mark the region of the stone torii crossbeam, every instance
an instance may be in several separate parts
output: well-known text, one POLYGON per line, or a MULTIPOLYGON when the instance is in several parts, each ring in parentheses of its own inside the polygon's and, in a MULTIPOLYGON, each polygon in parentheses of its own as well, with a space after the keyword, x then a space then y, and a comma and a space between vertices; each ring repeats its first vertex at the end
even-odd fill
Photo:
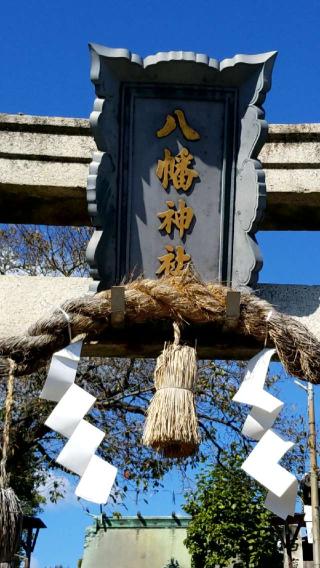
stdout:
MULTIPOLYGON (((1 223, 32 223, 54 225, 89 225, 85 192, 88 170, 95 144, 92 138, 88 120, 53 117, 1 114, 0 119, 0 217, 1 223), (64 207, 56 206, 63 200, 64 207)), ((320 189, 319 176, 320 124, 297 124, 292 125, 270 125, 268 139, 260 155, 266 175, 267 191, 267 211, 261 230, 320 230, 320 189)), ((69 298, 81 295, 88 290, 90 278, 67 278, 0 276, 0 300, 3 307, 0 329, 0 336, 18 335, 42 315, 69 298), (12 302, 6 302, 8 297, 12 298, 12 302), (22 305, 21 296, 26 300, 22 305), (15 299, 13 293, 18 291, 15 299)), ((320 286, 271 285, 259 284, 257 290, 260 296, 276 306, 280 310, 301 320, 315 336, 320 340, 320 310, 319 306, 320 286)), ((98 343, 86 345, 84 354, 92 355, 152 356, 158 352, 163 340, 160 334, 144 353, 119 329, 117 342, 98 343)), ((232 354, 223 341, 218 339, 217 345, 203 350, 203 356, 230 358, 232 354)), ((248 358, 256 350, 256 346, 249 343, 233 348, 234 359, 248 358)))

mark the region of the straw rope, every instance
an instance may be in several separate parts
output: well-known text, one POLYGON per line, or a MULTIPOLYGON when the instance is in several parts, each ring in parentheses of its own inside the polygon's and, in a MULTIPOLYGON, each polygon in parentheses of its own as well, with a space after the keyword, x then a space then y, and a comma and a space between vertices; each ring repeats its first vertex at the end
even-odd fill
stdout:
POLYGON ((180 344, 180 329, 176 321, 174 325, 174 343, 165 344, 163 351, 157 359, 154 375, 155 394, 150 402, 144 427, 143 440, 144 445, 151 447, 166 457, 185 457, 194 454, 200 442, 200 437, 195 408, 195 401, 194 390, 197 379, 197 361, 196 352, 194 348, 180 344))
POLYGON ((22 526, 22 513, 20 503, 12 488, 8 488, 4 489, 0 488, 0 563, 5 562, 10 562, 10 566, 12 566, 11 562, 14 560, 14 556, 18 549, 20 542, 20 538, 22 526))
POLYGON ((8 371, 7 390, 5 402, 5 406, 4 423, 2 439, 2 453, 0 463, 0 488, 3 489, 7 488, 9 484, 9 475, 6 468, 7 464, 8 455, 10 440, 10 430, 12 419, 13 400, 14 390, 14 371, 16 366, 13 360, 8 360, 8 371))
MULTIPOLYGON (((136 280, 125 285, 126 320, 128 324, 149 322, 163 319, 193 324, 214 323, 221 328, 226 318, 226 296, 228 288, 218 284, 203 283, 194 275, 187 272, 180 276, 163 278, 159 280, 136 280)), ((279 313, 268 303, 249 292, 241 292, 240 316, 236 333, 254 337, 263 346, 265 342, 276 347, 279 358, 289 374, 314 383, 320 383, 320 342, 308 331, 306 327, 289 316, 279 313), (272 316, 269 322, 265 320, 272 309, 272 316)), ((0 339, 0 356, 9 357, 17 363, 16 375, 27 374, 43 366, 53 353, 69 343, 68 323, 61 311, 57 310, 47 319, 39 321, 29 329, 26 335, 0 339)), ((110 327, 111 301, 111 291, 107 290, 90 297, 85 297, 68 301, 62 305, 63 310, 68 314, 73 337, 84 334, 87 340, 97 339, 99 335, 110 327)))
POLYGON ((4 425, 3 429, 2 454, 0 464, 0 558, 0 562, 10 562, 12 561, 20 543, 20 537, 22 522, 22 513, 19 500, 12 489, 9 486, 9 475, 7 469, 7 464, 10 441, 10 429, 12 421, 12 416, 14 397, 14 373, 16 365, 13 360, 8 359, 1 367, 3 373, 6 367, 8 371, 7 390, 5 402, 4 425))

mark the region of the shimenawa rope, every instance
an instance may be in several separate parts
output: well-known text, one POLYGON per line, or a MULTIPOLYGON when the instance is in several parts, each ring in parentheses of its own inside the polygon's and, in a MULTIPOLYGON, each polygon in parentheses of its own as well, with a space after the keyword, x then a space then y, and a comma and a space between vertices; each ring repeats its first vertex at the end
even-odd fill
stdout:
POLYGON ((16 366, 14 360, 8 359, 6 365, 8 370, 7 389, 5 403, 4 422, 2 444, 2 452, 0 464, 0 562, 12 562, 19 545, 22 521, 22 513, 20 503, 13 490, 9 486, 9 474, 7 470, 7 463, 9 454, 10 440, 10 429, 12 422, 12 416, 14 400, 14 373, 16 366))
MULTIPOLYGON (((186 273, 181 276, 163 278, 159 280, 136 280, 125 285, 126 324, 130 325, 165 320, 185 322, 192 324, 211 323, 221 329, 226 318, 226 298, 228 287, 217 284, 203 283, 194 274, 186 273)), ((314 383, 320 383, 320 343, 301 323, 286 315, 279 313, 268 303, 249 292, 241 291, 240 314, 236 333, 240 335, 253 336, 262 347, 266 338, 269 345, 275 347, 280 360, 289 374, 314 383), (269 311, 273 309, 271 321, 266 321, 269 311)), ((38 369, 45 364, 52 354, 69 343, 68 323, 61 311, 57 310, 47 319, 39 321, 29 329, 27 335, 0 339, 0 356, 13 358, 17 365, 16 375, 26 374, 38 369)), ((69 301, 63 304, 62 308, 69 316, 74 339, 81 334, 85 335, 87 340, 97 340, 101 334, 111 327, 111 291, 107 290, 90 297, 84 297, 69 301)))

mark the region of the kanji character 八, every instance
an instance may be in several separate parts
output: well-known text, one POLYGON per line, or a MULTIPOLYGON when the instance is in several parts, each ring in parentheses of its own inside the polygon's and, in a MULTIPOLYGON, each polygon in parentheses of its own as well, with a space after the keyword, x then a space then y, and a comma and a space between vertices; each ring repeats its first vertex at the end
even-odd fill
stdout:
POLYGON ((169 135, 176 129, 177 125, 176 121, 177 121, 184 137, 190 141, 195 141, 200 139, 200 134, 189 125, 186 119, 184 111, 180 109, 173 110, 174 117, 172 114, 168 114, 164 126, 156 132, 156 136, 160 139, 169 135))

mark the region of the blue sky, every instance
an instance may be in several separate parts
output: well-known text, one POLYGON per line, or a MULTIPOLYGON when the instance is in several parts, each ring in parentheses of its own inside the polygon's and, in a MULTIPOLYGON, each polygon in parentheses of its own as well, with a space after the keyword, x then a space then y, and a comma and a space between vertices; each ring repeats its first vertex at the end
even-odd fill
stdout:
MULTIPOLYGON (((89 78, 89 57, 87 45, 90 41, 114 47, 125 47, 142 55, 162 50, 190 50, 207 54, 220 59, 239 53, 256 53, 274 50, 280 51, 274 72, 273 86, 265 106, 269 122, 282 123, 319 122, 319 94, 320 87, 319 54, 319 0, 298 1, 226 0, 219 2, 212 0, 112 1, 57 0, 53 2, 40 0, 12 0, 1 5, 1 31, 0 70, 2 81, 0 96, 0 112, 59 116, 88 117, 94 100, 94 93, 89 78)), ((264 233, 259 236, 265 263, 260 282, 319 284, 318 253, 319 233, 264 233)), ((49 527, 40 536, 35 555, 38 567, 53 566, 59 563, 73 568, 82 551, 83 527, 91 522, 79 505, 74 503, 71 499, 55 508, 49 506, 42 517, 49 527)), ((167 493, 151 498, 148 512, 145 503, 128 502, 131 515, 139 509, 150 514, 170 514, 173 508, 171 488, 175 488, 179 508, 179 486, 173 473, 168 479, 167 493)), ((298 403, 304 404, 303 395, 295 389, 298 403)), ((292 398, 284 388, 284 397, 292 398)))
POLYGON ((319 82, 319 1, 280 0, 276 1, 254 0, 196 0, 146 0, 96 0, 92 3, 81 0, 59 0, 43 2, 43 0, 13 0, 2 3, 1 12, 2 27, 1 34, 0 66, 2 79, 1 100, 1 111, 62 116, 88 116, 92 105, 92 90, 89 80, 89 59, 87 45, 90 41, 114 47, 126 47, 143 55, 162 50, 181 49, 205 53, 220 59, 239 53, 253 53, 278 50, 279 55, 274 74, 274 87, 267 104, 268 117, 271 122, 317 122, 319 82))

